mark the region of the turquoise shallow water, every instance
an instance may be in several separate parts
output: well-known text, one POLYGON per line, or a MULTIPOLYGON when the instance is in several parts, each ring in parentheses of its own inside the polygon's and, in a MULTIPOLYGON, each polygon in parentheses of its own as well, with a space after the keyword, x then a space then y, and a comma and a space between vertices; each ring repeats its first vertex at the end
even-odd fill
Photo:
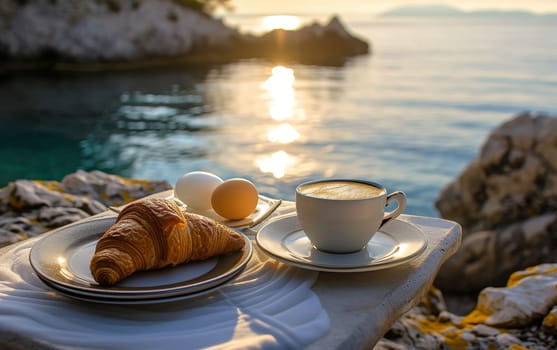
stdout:
MULTIPOLYGON (((239 176, 249 178, 267 195, 293 199, 295 186, 302 181, 324 177, 347 177, 368 179, 383 183, 389 190, 404 190, 409 197, 407 213, 437 216, 433 203, 441 188, 454 178, 477 153, 489 131, 502 122, 523 111, 557 113, 557 26, 551 20, 529 19, 518 20, 475 18, 346 18, 350 31, 370 40, 374 54, 353 59, 342 67, 323 67, 285 64, 281 67, 257 60, 248 60, 216 67, 171 69, 138 72, 62 74, 29 73, 0 78, 0 187, 18 178, 58 180, 77 169, 97 169, 137 178, 164 179, 172 183, 183 173, 194 170, 211 171, 224 178, 239 176)), ((255 27, 260 17, 236 17, 229 20, 246 28, 255 27)))

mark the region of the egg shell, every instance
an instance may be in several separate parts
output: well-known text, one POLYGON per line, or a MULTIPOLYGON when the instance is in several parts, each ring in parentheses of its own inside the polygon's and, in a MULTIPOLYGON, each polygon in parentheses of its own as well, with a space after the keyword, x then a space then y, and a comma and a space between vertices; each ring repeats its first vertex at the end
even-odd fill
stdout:
POLYGON ((258 192, 255 185, 251 182, 245 179, 239 178, 233 178, 225 181, 221 184, 217 186, 213 192, 211 199, 212 206, 215 212, 221 216, 228 219, 235 220, 243 219, 251 214, 256 209, 258 201, 258 192))
POLYGON ((206 210, 211 208, 211 197, 213 192, 216 187, 223 183, 222 179, 216 175, 211 173, 200 171, 193 171, 185 174, 177 180, 175 188, 175 196, 188 206, 194 209, 206 210))

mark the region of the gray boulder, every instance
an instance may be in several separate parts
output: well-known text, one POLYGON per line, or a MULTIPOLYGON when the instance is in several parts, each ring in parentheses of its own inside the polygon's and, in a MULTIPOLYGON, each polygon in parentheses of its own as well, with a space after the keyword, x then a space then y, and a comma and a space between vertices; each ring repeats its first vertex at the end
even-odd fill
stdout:
POLYGON ((557 240, 557 118, 544 115, 535 115, 524 113, 501 125, 490 134, 477 159, 473 160, 456 180, 447 186, 439 195, 436 205, 442 217, 459 222, 463 229, 463 241, 460 250, 442 267, 435 284, 445 292, 476 292, 487 286, 501 285, 512 272, 530 266, 548 262, 556 262, 557 240))
POLYGON ((465 233, 502 227, 512 223, 524 220, 546 213, 556 212, 557 205, 557 118, 544 115, 534 115, 525 112, 499 126, 491 133, 483 146, 477 159, 471 162, 459 177, 441 192, 436 202, 437 209, 444 218, 456 220, 463 226, 465 233))

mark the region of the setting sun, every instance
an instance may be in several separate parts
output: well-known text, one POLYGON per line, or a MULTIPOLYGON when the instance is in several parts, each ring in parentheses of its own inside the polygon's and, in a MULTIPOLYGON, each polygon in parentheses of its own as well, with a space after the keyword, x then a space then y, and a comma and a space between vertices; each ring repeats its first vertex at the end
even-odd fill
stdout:
POLYGON ((301 24, 301 20, 298 16, 280 15, 274 15, 270 16, 263 17, 261 26, 263 30, 268 31, 276 29, 280 29, 291 30, 297 29, 301 24))

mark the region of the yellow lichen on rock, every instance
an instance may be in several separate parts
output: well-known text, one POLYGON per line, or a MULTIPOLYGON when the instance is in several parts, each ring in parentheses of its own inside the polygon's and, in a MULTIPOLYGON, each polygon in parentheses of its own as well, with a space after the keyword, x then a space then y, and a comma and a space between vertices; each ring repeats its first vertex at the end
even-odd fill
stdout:
POLYGON ((544 317, 542 325, 544 329, 545 329, 554 334, 556 334, 557 332, 557 306, 553 306, 552 310, 544 317))
POLYGON ((419 321, 418 319, 419 327, 420 331, 424 333, 441 333, 454 326, 452 323, 442 322, 440 322, 435 319, 420 319, 419 321))
POLYGON ((555 265, 542 264, 540 265, 532 266, 520 271, 514 272, 509 278, 507 282, 507 287, 512 287, 519 283, 522 280, 527 277, 534 276, 542 274, 557 274, 557 266, 555 265))
POLYGON ((553 328, 557 327, 557 317, 553 314, 550 313, 544 318, 543 323, 544 326, 553 328))
POLYGON ((480 324, 485 322, 489 315, 488 315, 482 311, 477 309, 475 309, 463 318, 463 323, 468 324, 480 324))
POLYGON ((444 336, 444 340, 445 344, 449 346, 451 349, 456 350, 464 350, 468 349, 469 344, 466 340, 462 338, 463 331, 461 330, 455 330, 453 331, 447 332, 444 336))
POLYGON ((59 192, 61 193, 65 192, 60 182, 56 181, 35 180, 34 180, 31 181, 51 191, 59 192))
POLYGON ((512 344, 509 346, 509 350, 530 350, 530 348, 528 347, 517 344, 512 344))
POLYGON ((123 191, 121 194, 122 198, 124 202, 124 203, 128 203, 132 201, 135 198, 132 198, 129 192, 130 191, 123 191))
POLYGON ((427 334, 439 334, 443 336, 443 342, 447 345, 452 349, 457 350, 463 350, 467 349, 469 344, 466 340, 462 338, 463 331, 457 328, 453 323, 447 322, 441 322, 436 319, 419 319, 418 322, 420 331, 427 334))
POLYGON ((8 199, 8 205, 14 209, 17 210, 22 210, 26 203, 22 197, 14 196, 9 196, 8 199))
POLYGON ((150 187, 152 187, 152 181, 148 180, 139 179, 125 178, 122 177, 120 178, 123 183, 130 185, 140 185, 147 186, 146 189, 147 189, 150 187))

